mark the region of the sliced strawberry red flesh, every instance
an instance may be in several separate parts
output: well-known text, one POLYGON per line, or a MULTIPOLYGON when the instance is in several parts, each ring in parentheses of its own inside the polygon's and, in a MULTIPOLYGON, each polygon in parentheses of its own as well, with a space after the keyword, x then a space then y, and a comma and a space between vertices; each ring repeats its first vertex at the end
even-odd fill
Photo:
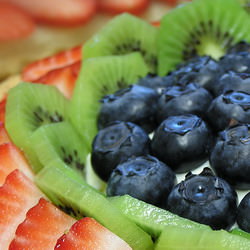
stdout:
POLYGON ((0 243, 1 249, 7 249, 11 241, 14 237, 17 226, 23 221, 28 210, 35 205, 42 196, 42 194, 31 180, 27 177, 19 170, 13 170, 7 177, 2 187, 0 187, 0 243))
POLYGON ((64 51, 52 56, 36 61, 32 63, 25 67, 22 73, 22 80, 27 81, 35 81, 45 75, 50 71, 64 67, 75 63, 80 61, 82 57, 81 50, 81 46, 77 46, 69 50, 64 51))
POLYGON ((80 70, 81 62, 77 62, 71 65, 67 66, 63 68, 53 70, 49 72, 45 75, 38 79, 36 82, 51 85, 53 85, 57 87, 65 97, 70 98, 71 98, 77 77, 80 70))
POLYGON ((56 243, 58 238, 74 224, 77 221, 56 207, 51 203, 42 198, 41 198, 38 204, 30 209, 27 213, 25 219, 17 228, 15 235, 15 237, 11 243, 9 249, 12 250, 19 250, 34 249, 38 250, 53 249, 56 243))
POLYGON ((74 249, 78 249, 91 250, 95 249, 110 250, 132 250, 132 248, 124 241, 106 228, 104 227, 95 220, 91 218, 86 217, 78 221, 70 228, 69 232, 63 235, 57 242, 55 249, 65 250, 74 249))
POLYGON ((55 25, 69 26, 81 24, 86 22, 96 13, 96 9, 97 5, 96 0, 36 0, 6 0, 24 9, 38 21, 43 23, 55 25))
POLYGON ((10 142, 9 143, 5 143, 1 145, 0 146, 0 184, 1 186, 4 182, 6 178, 13 170, 17 169, 21 170, 24 174, 32 180, 34 175, 33 174, 28 163, 23 154, 15 145, 10 142))
POLYGON ((24 11, 18 7, 14 5, 8 3, 4 3, 0 2, 0 42, 5 42, 11 40, 24 38, 28 36, 32 33, 35 28, 35 24, 32 18, 24 11))
POLYGON ((100 0, 99 5, 100 5, 100 9, 106 12, 113 14, 118 14, 124 12, 128 12, 134 14, 139 14, 143 12, 148 6, 150 2, 149 0, 125 0, 121 1, 117 0, 100 0))

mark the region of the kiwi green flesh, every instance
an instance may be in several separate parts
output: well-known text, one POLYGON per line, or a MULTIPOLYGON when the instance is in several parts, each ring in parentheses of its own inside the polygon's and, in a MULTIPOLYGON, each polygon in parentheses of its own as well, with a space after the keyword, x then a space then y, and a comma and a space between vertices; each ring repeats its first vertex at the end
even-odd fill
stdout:
POLYGON ((87 183, 96 189, 99 190, 104 193, 106 192, 107 183, 100 179, 99 175, 98 177, 97 175, 93 169, 91 164, 90 153, 87 157, 86 170, 86 174, 85 178, 87 183))
POLYGON ((151 73, 156 73, 157 65, 156 38, 157 29, 150 24, 144 21, 139 18, 129 14, 125 13, 118 16, 112 19, 104 28, 94 35, 91 39, 87 41, 83 47, 83 58, 85 59, 93 57, 112 55, 122 55, 134 52, 139 52, 143 57, 145 61, 149 67, 151 73))
POLYGON ((177 64, 197 55, 209 55, 215 59, 217 59, 223 55, 224 55, 228 47, 242 40, 250 42, 250 35, 249 31, 250 21, 248 14, 241 7, 237 0, 196 0, 174 9, 162 18, 157 38, 158 56, 158 74, 162 76, 174 69, 177 64))
POLYGON ((240 236, 245 238, 249 240, 250 240, 250 233, 249 233, 238 228, 234 228, 231 232, 232 234, 240 236))
POLYGON ((31 136, 31 141, 35 152, 40 162, 45 166, 56 160, 61 161, 65 164, 85 177, 86 161, 88 151, 84 141, 83 141, 74 128, 69 122, 65 121, 59 123, 55 123, 44 125, 37 129, 31 136))
POLYGON ((142 250, 153 249, 153 243, 151 237, 134 223, 128 219, 103 196, 97 192, 84 181, 81 183, 72 176, 70 176, 64 172, 61 168, 53 167, 49 166, 40 171, 37 175, 35 181, 40 188, 55 204, 65 211, 69 212, 78 219, 82 218, 84 216, 92 217, 124 240, 134 249, 142 250))
POLYGON ((152 205, 139 200, 128 195, 118 196, 108 198, 112 205, 116 207, 128 218, 139 226, 145 231, 151 235, 155 239, 157 239, 165 228, 169 226, 174 226, 179 227, 184 229, 197 228, 203 230, 211 230, 211 228, 205 225, 197 223, 187 219, 178 216, 166 210, 156 207, 152 205))
POLYGON ((5 125, 9 135, 12 140, 20 149, 24 151, 34 171, 37 172, 41 169, 42 165, 34 152, 30 137, 37 128, 46 124, 53 123, 57 123, 67 119, 66 117, 68 101, 55 87, 42 84, 25 83, 21 83, 10 90, 8 95, 6 107, 5 125))
POLYGON ((202 250, 200 249, 212 250, 216 249, 217 250, 246 250, 250 249, 250 241, 242 237, 235 235, 223 230, 218 231, 189 228, 188 230, 184 228, 169 226, 164 230, 156 243, 155 250, 175 250, 179 249, 181 250, 185 249, 194 250, 202 250))
POLYGON ((148 68, 139 52, 126 55, 118 56, 107 56, 88 59, 84 62, 80 71, 80 74, 76 84, 71 102, 69 115, 72 122, 79 134, 83 137, 87 144, 90 152, 92 141, 97 132, 97 118, 100 108, 100 100, 106 95, 111 94, 121 88, 124 88, 129 85, 137 82, 140 77, 146 76, 148 72, 148 68))
POLYGON ((250 1, 248 0, 238 0, 238 1, 245 10, 249 13, 250 11, 250 1))

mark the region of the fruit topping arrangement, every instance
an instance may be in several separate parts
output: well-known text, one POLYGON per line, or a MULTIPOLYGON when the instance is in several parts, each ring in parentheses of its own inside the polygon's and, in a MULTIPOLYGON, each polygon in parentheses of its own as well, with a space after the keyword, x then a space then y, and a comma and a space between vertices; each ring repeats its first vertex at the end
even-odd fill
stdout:
POLYGON ((58 66, 48 63, 48 68, 38 62, 28 66, 23 74, 23 82, 9 91, 7 96, 6 107, 2 109, 4 126, 1 132, 1 140, 24 162, 13 171, 12 157, 8 152, 3 156, 8 158, 0 167, 4 168, 0 193, 2 204, 0 226, 0 245, 7 249, 22 249, 39 241, 43 242, 43 249, 158 249, 200 249, 206 246, 210 249, 243 250, 250 249, 249 191, 250 187, 250 84, 249 80, 250 68, 250 39, 249 35, 250 17, 237 0, 195 0, 178 7, 164 16, 158 28, 130 14, 123 14, 116 17, 79 49, 69 51, 69 62, 64 54, 55 56, 58 66), (8 214, 9 203, 14 206, 8 214), (16 199, 11 201, 13 191, 16 199))

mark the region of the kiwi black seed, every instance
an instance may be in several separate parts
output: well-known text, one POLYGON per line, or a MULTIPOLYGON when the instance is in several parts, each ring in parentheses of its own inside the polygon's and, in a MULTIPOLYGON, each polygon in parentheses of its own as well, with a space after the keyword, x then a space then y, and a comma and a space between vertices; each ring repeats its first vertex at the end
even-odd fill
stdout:
POLYGON ((35 131, 31 136, 31 142, 33 146, 35 152, 39 160, 44 167, 53 162, 60 162, 66 165, 79 173, 83 176, 85 176, 85 170, 86 160, 88 152, 86 144, 81 138, 73 127, 69 122, 62 122, 56 123, 49 124, 42 126, 35 131))
POLYGON ((155 39, 156 37, 157 29, 150 24, 138 18, 127 13, 118 16, 114 18, 101 30, 96 34, 84 45, 83 50, 83 55, 84 59, 92 57, 102 56, 109 55, 122 55, 134 52, 139 52, 143 57, 145 61, 149 67, 151 73, 155 73, 157 68, 157 60, 156 43, 155 39))
POLYGON ((157 38, 158 52, 158 61, 159 65, 158 70, 159 75, 163 76, 170 71, 173 70, 176 65, 197 55, 209 55, 215 59, 219 58, 226 53, 227 49, 236 43, 242 40, 250 41, 250 35, 248 27, 250 26, 250 19, 248 15, 243 9, 237 0, 196 0, 185 4, 173 10, 168 14, 163 17, 157 38))
POLYGON ((32 168, 36 172, 40 170, 42 166, 41 162, 38 159, 33 149, 34 148, 30 140, 30 136, 40 127, 46 124, 57 123, 67 120, 66 115, 66 108, 68 104, 68 100, 53 86, 41 84, 25 83, 21 83, 9 91, 6 107, 6 123, 5 121, 6 128, 13 142, 24 151, 31 164, 32 168))
POLYGON ((72 122, 77 129, 78 133, 82 136, 87 143, 89 150, 91 149, 91 144, 94 137, 97 133, 97 118, 101 105, 100 100, 106 95, 111 94, 118 90, 136 82, 141 77, 147 76, 148 68, 139 52, 135 52, 127 55, 117 56, 108 56, 92 58, 86 60, 82 67, 72 98, 69 115, 72 122))

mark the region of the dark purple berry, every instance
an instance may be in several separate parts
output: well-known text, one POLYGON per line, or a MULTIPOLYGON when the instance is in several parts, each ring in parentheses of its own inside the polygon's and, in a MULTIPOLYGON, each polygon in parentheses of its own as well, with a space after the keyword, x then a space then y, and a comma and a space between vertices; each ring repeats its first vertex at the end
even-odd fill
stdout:
POLYGON ((217 96, 218 96, 226 92, 231 90, 235 91, 239 91, 243 92, 250 93, 250 74, 248 73, 237 73, 230 71, 222 76, 218 81, 214 89, 214 95, 217 96))
POLYGON ((169 76, 171 76, 173 84, 183 84, 185 85, 189 83, 195 83, 200 86, 212 92, 214 91, 212 91, 217 80, 220 76, 224 74, 224 69, 214 60, 210 57, 208 56, 205 56, 201 57, 196 57, 190 60, 185 63, 179 65, 176 70, 172 72, 169 76))
POLYGON ((250 44, 245 41, 241 41, 236 44, 232 46, 227 50, 227 54, 229 54, 241 52, 250 52, 250 44))
POLYGON ((212 227, 214 229, 229 229, 234 223, 236 218, 237 204, 237 195, 235 191, 227 182, 220 178, 213 175, 212 171, 208 168, 206 168, 198 176, 191 173, 187 173, 185 180, 175 186, 169 195, 167 202, 167 206, 168 210, 178 215, 212 227))
POLYGON ((156 158, 149 155, 140 157, 131 158, 127 161, 118 165, 116 169, 112 173, 107 185, 107 196, 114 196, 127 194, 144 201, 158 206, 161 206, 168 196, 175 183, 176 179, 175 175, 171 169, 163 163, 156 158))
POLYGON ((214 99, 209 108, 207 112, 207 116, 210 123, 216 131, 220 131, 235 123, 250 123, 250 94, 244 92, 238 91, 228 91, 214 99))
POLYGON ((147 134, 143 129, 136 125, 132 123, 128 122, 117 122, 99 131, 94 140, 92 144, 92 151, 91 160, 93 168, 99 177, 105 181, 107 181, 111 173, 116 166, 121 162, 126 161, 129 157, 143 155, 148 154, 149 150, 150 139, 147 134))
POLYGON ((184 172, 193 169, 197 167, 207 160, 209 151, 211 147, 213 139, 212 135, 210 130, 206 124, 202 119, 197 116, 189 114, 190 115, 171 116, 162 122, 155 132, 151 144, 151 150, 152 154, 162 161, 168 165, 177 172, 184 172))
POLYGON ((158 76, 156 75, 150 74, 145 77, 140 79, 136 84, 142 86, 154 89, 158 94, 161 94, 164 89, 170 86, 172 86, 173 82, 172 84, 171 78, 167 76, 163 77, 158 76))
POLYGON ((250 53, 248 52, 239 52, 237 53, 227 54, 220 59, 219 64, 224 70, 225 72, 229 71, 233 71, 239 73, 250 73, 250 53))
POLYGON ((216 143, 211 153, 210 158, 210 164, 214 169, 216 171, 217 175, 224 179, 234 186, 241 189, 250 189, 250 125, 238 125, 228 129, 220 133, 216 143))
POLYGON ((238 208, 237 219, 237 223, 240 228, 245 231, 249 233, 250 233, 250 198, 250 192, 248 193, 247 193, 241 201, 238 208))
POLYGON ((155 128, 156 124, 155 118, 155 114, 157 109, 158 95, 156 91, 150 88, 145 87, 136 85, 132 85, 127 88, 119 90, 113 94, 106 96, 101 100, 102 104, 98 119, 98 125, 99 129, 103 128, 107 126, 112 122, 117 121, 125 121, 132 122, 142 127, 145 131, 150 132, 155 128))
POLYGON ((174 116, 188 114, 194 114, 200 116, 204 118, 204 116, 209 106, 212 101, 212 97, 210 93, 205 89, 197 85, 191 83, 186 85, 178 85, 167 88, 162 94, 159 100, 158 107, 157 115, 157 119, 159 123, 165 119, 170 116, 174 116))

